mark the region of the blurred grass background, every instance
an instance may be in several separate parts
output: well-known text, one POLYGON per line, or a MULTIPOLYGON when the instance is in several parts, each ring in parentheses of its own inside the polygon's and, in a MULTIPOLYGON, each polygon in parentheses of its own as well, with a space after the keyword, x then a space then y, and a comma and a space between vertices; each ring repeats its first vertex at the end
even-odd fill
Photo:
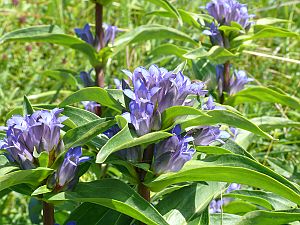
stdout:
MULTIPOLYGON (((8 43, 0 46, 0 125, 4 125, 7 113, 15 107, 20 106, 24 95, 30 96, 45 93, 46 97, 33 98, 33 103, 46 103, 52 101, 53 92, 48 95, 49 91, 57 90, 61 84, 55 80, 42 75, 43 71, 53 69, 68 69, 78 72, 90 69, 89 63, 83 55, 72 50, 55 45, 40 43, 35 44, 29 43, 8 43)), ((0 7, 0 36, 16 29, 43 24, 55 24, 64 29, 66 33, 73 34, 74 27, 83 27, 86 22, 94 24, 94 5, 91 1, 76 0, 1 0, 0 7)), ((261 40, 254 43, 259 46, 251 51, 284 58, 275 60, 269 57, 256 56, 252 54, 244 54, 240 57, 235 65, 236 68, 246 70, 250 76, 254 77, 256 83, 279 88, 292 95, 300 97, 300 43, 299 39, 289 38, 274 38, 261 40), (289 61, 289 58, 298 60, 298 63, 289 61)), ((143 0, 117 0, 104 9, 104 23, 116 25, 122 29, 127 30, 146 24, 161 24, 178 29, 188 34, 197 40, 204 37, 198 29, 185 25, 180 27, 176 19, 162 18, 149 13, 160 9, 156 6, 143 0)), ((125 50, 110 60, 105 72, 107 84, 111 84, 114 77, 122 78, 121 68, 132 70, 138 66, 146 66, 154 62, 161 66, 173 69, 183 61, 179 58, 164 56, 159 58, 151 56, 151 50, 163 43, 177 42, 166 40, 151 41, 128 46, 125 50)), ((248 1, 240 1, 248 4, 249 14, 255 14, 257 18, 274 17, 288 21, 277 25, 299 33, 300 29, 300 0, 250 0, 248 1)), ((0 193, 0 224, 30 224, 28 217, 28 210, 24 205, 28 199, 18 195, 8 195, 4 197, 4 193, 0 193)), ((262 103, 258 104, 246 104, 239 108, 249 117, 267 115, 288 117, 300 121, 300 114, 276 104, 262 103)), ((283 141, 289 141, 293 143, 288 149, 296 152, 299 147, 299 129, 293 129, 288 132, 283 129, 272 134, 283 141)), ((169 0, 177 8, 200 14, 204 5, 209 1, 169 0)), ((258 153, 270 147, 270 143, 258 140, 255 146, 258 153)), ((191 68, 187 68, 184 73, 193 78, 199 78, 191 68)), ((283 157, 299 162, 299 154, 294 153, 283 157)), ((286 150, 284 145, 279 144, 272 146, 280 150, 286 150)), ((66 85, 65 90, 69 89, 66 85)))

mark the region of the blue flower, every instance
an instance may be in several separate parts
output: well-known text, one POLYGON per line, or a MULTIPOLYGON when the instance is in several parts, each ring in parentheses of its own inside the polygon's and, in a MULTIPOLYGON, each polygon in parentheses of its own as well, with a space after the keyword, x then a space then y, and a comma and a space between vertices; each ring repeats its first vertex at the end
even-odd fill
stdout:
POLYGON ((231 77, 229 87, 229 95, 233 95, 240 91, 240 90, 244 89, 244 86, 249 82, 253 81, 253 79, 252 78, 248 78, 245 71, 241 70, 237 71, 234 71, 233 77, 232 75, 231 77))
MULTIPOLYGON (((95 48, 99 51, 101 49, 100 42, 98 39, 99 38, 94 37, 93 33, 91 32, 90 25, 88 24, 86 24, 83 29, 77 28, 74 29, 76 35, 81 39, 95 48)), ((104 24, 104 36, 103 38, 104 46, 107 46, 110 41, 113 44, 117 33, 121 31, 117 28, 117 26, 108 25, 104 24)))
POLYGON ((161 126, 161 113, 166 109, 172 106, 181 105, 188 105, 192 103, 186 99, 189 94, 204 95, 208 92, 203 89, 205 85, 201 82, 192 83, 188 77, 184 76, 181 72, 175 73, 168 71, 163 68, 158 68, 155 64, 149 67, 149 71, 142 67, 139 67, 132 73, 128 71, 124 71, 132 81, 133 86, 133 90, 129 89, 130 88, 123 89, 125 95, 127 95, 131 100, 129 107, 130 114, 129 118, 129 122, 133 124, 138 135, 141 136, 154 130, 159 130, 161 126))
POLYGON ((78 37, 87 43, 93 46, 95 45, 95 40, 93 35, 90 29, 90 25, 88 24, 86 24, 83 29, 77 28, 74 29, 75 32, 78 37))
POLYGON ((6 134, 6 138, 0 142, 0 148, 6 150, 5 154, 9 161, 18 164, 23 169, 30 169, 35 168, 38 164, 37 159, 34 158, 34 150, 38 153, 45 151, 49 153, 49 157, 55 158, 63 149, 63 143, 60 137, 60 131, 63 126, 62 123, 68 117, 59 117, 59 114, 64 110, 56 108, 50 111, 42 110, 34 112, 32 115, 27 115, 23 117, 19 115, 14 116, 7 121, 6 134))
POLYGON ((221 25, 226 25, 230 26, 232 21, 240 24, 244 29, 248 30, 251 26, 251 22, 249 22, 249 19, 254 16, 248 14, 247 6, 244 4, 240 4, 238 1, 234 0, 213 0, 206 5, 206 8, 209 14, 221 25))
MULTIPOLYGON (((230 198, 222 198, 224 199, 215 200, 215 199, 211 201, 210 206, 209 212, 212 213, 221 213, 222 211, 222 206, 228 204, 228 203, 233 200, 230 198)), ((226 191, 226 193, 229 193, 235 190, 239 190, 241 187, 241 185, 239 184, 234 183, 230 184, 226 191)))
POLYGON ((153 168, 155 174, 160 174, 168 172, 176 172, 180 170, 187 161, 191 160, 193 155, 196 151, 194 149, 189 147, 187 144, 193 140, 193 138, 186 136, 181 135, 181 129, 179 125, 176 125, 172 131, 174 135, 167 139, 162 141, 155 145, 154 157, 153 168))
POLYGON ((224 47, 224 41, 221 33, 218 29, 218 25, 217 27, 213 21, 209 26, 210 28, 210 30, 204 30, 203 33, 204 34, 209 36, 210 38, 211 43, 214 45, 218 45, 222 47, 224 47))
POLYGON ((80 147, 73 147, 75 148, 70 148, 67 152, 64 158, 64 160, 60 167, 58 169, 55 175, 55 178, 57 185, 56 189, 60 190, 66 187, 67 189, 72 188, 72 187, 77 181, 77 177, 76 177, 78 169, 79 164, 87 161, 91 158, 89 157, 81 157, 82 155, 82 148, 80 147))

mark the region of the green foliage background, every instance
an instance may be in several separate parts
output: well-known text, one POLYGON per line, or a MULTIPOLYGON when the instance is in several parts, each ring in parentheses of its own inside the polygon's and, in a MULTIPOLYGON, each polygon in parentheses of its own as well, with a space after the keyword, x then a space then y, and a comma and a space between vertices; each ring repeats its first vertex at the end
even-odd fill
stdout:
MULTIPOLYGON (((0 125, 5 123, 7 113, 15 107, 20 105, 23 99, 23 95, 27 95, 33 103, 45 103, 58 102, 66 96, 62 92, 53 99, 53 91, 60 89, 67 90, 75 90, 62 82, 43 75, 43 71, 53 69, 70 69, 78 73, 83 70, 90 70, 89 61, 82 54, 60 46, 43 43, 11 43, 0 45, 0 125)), ((300 40, 295 38, 267 38, 254 43, 260 47, 252 46, 251 53, 243 53, 236 63, 236 68, 246 70, 250 77, 255 78, 255 83, 267 86, 274 86, 290 94, 300 98, 300 40), (269 56, 256 56, 261 53, 269 56), (275 60, 272 56, 280 57, 275 60)), ((67 0, 30 0, 22 1, 16 6, 9 0, 2 0, 0 4, 0 36, 14 30, 40 24, 54 24, 59 26, 68 34, 74 34, 73 28, 82 27, 87 22, 94 24, 94 5, 91 1, 67 0)), ((256 138, 248 148, 254 156, 277 172, 284 175, 293 176, 295 181, 300 181, 300 177, 296 167, 299 163, 300 130, 299 126, 292 128, 278 128, 271 131, 273 137, 280 139, 279 143, 256 138)), ((148 24, 160 24, 177 29, 188 34, 195 39, 207 39, 196 29, 188 25, 180 26, 176 19, 165 18, 155 15, 160 8, 146 1, 140 0, 117 0, 108 5, 105 9, 104 22, 116 25, 125 32, 138 26, 148 24)), ((113 77, 122 78, 121 68, 131 70, 141 65, 148 67, 149 64, 156 63, 169 69, 173 69, 183 61, 179 57, 160 55, 154 55, 152 51, 163 44, 179 42, 167 40, 153 40, 127 46, 125 50, 110 60, 105 72, 107 84, 112 85, 113 77)), ((300 29, 300 1, 294 0, 279 1, 275 0, 249 1, 243 1, 248 4, 249 12, 255 14, 257 19, 269 17, 288 20, 286 23, 280 23, 276 25, 298 33, 300 29)), ((29 224, 28 218, 27 199, 15 193, 8 194, 0 192, 0 224, 29 224)), ((278 116, 300 122, 300 113, 278 104, 265 103, 253 104, 246 103, 238 109, 249 118, 264 116, 278 116)), ((207 1, 173 0, 169 1, 179 9, 183 9, 195 13, 201 13, 200 6, 204 6, 207 1)), ((195 79, 203 79, 214 75, 209 68, 196 73, 190 66, 185 69, 185 74, 195 79)), ((188 42, 180 45, 189 46, 188 42)))

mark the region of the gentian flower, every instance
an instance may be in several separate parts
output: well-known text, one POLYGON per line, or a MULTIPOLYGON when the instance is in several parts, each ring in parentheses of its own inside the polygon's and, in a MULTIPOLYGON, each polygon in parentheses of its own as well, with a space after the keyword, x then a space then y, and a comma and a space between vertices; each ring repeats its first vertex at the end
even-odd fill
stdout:
MULTIPOLYGON (((230 198, 222 198, 224 199, 215 200, 215 199, 211 201, 210 206, 209 212, 212 213, 221 213, 222 206, 228 204, 228 203, 233 200, 230 198)), ((230 184, 226 191, 226 193, 229 193, 235 190, 239 190, 241 187, 241 185, 239 184, 234 183, 230 184)))
POLYGON ((189 78, 185 76, 180 72, 176 73, 170 72, 163 68, 158 68, 155 64, 149 67, 149 71, 142 67, 139 67, 132 73, 128 71, 124 71, 132 81, 133 86, 133 90, 129 89, 130 88, 123 89, 125 95, 127 95, 131 100, 129 106, 130 114, 125 118, 129 118, 129 122, 133 124, 138 135, 141 136, 154 130, 159 130, 161 126, 161 113, 166 109, 172 106, 181 105, 185 105, 192 104, 186 100, 186 99, 189 94, 204 95, 208 92, 203 89, 205 85, 201 82, 192 83, 189 78))
POLYGON ((7 121, 7 127, 3 128, 6 130, 6 138, 0 142, 0 148, 6 150, 5 155, 10 162, 18 164, 22 169, 30 169, 35 168, 38 164, 37 159, 34 158, 34 150, 38 153, 45 151, 49 153, 49 158, 53 159, 60 153, 63 148, 63 143, 60 137, 60 129, 63 127, 62 122, 68 118, 64 116, 59 118, 59 114, 64 110, 56 108, 50 111, 43 110, 34 112, 32 115, 27 115, 23 117, 19 115, 14 116, 7 121))
POLYGON ((89 157, 81 157, 82 155, 82 148, 80 147, 73 147, 75 148, 70 148, 67 152, 64 158, 64 160, 60 167, 58 169, 54 177, 55 177, 56 183, 57 184, 56 189, 59 190, 66 188, 68 189, 73 187, 73 186, 77 181, 77 177, 76 177, 78 169, 79 164, 87 161, 91 158, 89 157))
POLYGON ((232 21, 240 24, 244 29, 248 30, 251 26, 251 22, 249 22, 249 19, 254 16, 248 14, 247 5, 243 4, 240 4, 238 1, 234 0, 213 0, 206 5, 206 9, 211 16, 214 17, 217 22, 221 25, 225 25, 230 26, 232 21))
POLYGON ((84 71, 80 72, 80 77, 84 85, 84 87, 91 87, 95 86, 95 82, 92 80, 91 75, 92 70, 88 71, 90 72, 86 72, 84 71))
POLYGON ((177 125, 172 129, 173 136, 162 141, 155 145, 154 156, 153 169, 156 174, 160 174, 168 172, 176 172, 180 170, 187 161, 191 160, 193 155, 196 151, 194 149, 189 147, 188 144, 190 142, 194 139, 188 136, 181 136, 181 129, 179 125, 177 125))
POLYGON ((229 87, 229 95, 233 95, 240 91, 240 90, 244 89, 245 83, 246 85, 249 81, 250 82, 254 80, 252 78, 248 78, 245 71, 241 70, 233 72, 235 73, 231 77, 229 87))
POLYGON ((86 110, 95 114, 97 114, 97 108, 101 106, 99 103, 92 101, 84 101, 80 102, 84 105, 85 110, 86 110))
MULTIPOLYGON (((98 52, 101 48, 100 43, 97 37, 94 37, 94 36, 91 31, 89 24, 86 24, 83 29, 77 28, 74 29, 76 35, 81 39, 95 48, 96 48, 98 52)), ((107 46, 109 42, 114 43, 114 40, 117 33, 121 31, 115 26, 109 25, 104 25, 104 36, 103 38, 104 46, 107 46)))
POLYGON ((218 25, 217 27, 213 21, 209 26, 210 28, 210 30, 204 30, 203 33, 204 34, 209 36, 210 38, 211 43, 214 45, 218 45, 222 47, 224 47, 224 41, 222 36, 219 30, 218 29, 218 25))

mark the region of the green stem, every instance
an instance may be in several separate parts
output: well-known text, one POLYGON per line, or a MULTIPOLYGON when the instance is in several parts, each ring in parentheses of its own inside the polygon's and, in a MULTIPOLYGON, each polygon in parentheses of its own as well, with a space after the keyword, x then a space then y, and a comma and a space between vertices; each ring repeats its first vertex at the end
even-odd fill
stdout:
MULTIPOLYGON (((95 3, 95 28, 96 38, 97 38, 99 42, 100 48, 101 50, 104 46, 104 40, 103 21, 103 5, 99 4, 100 3, 95 3)), ((104 82, 104 66, 102 65, 95 67, 96 77, 96 85, 100 87, 104 87, 105 83, 104 82)))

